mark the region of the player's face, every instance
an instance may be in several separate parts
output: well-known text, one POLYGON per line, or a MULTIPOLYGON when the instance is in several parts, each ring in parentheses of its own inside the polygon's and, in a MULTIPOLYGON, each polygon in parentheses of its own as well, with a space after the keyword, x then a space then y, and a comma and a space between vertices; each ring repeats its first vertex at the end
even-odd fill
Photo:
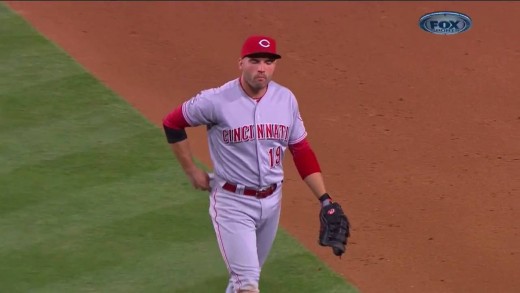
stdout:
POLYGON ((276 59, 263 57, 245 57, 239 61, 239 67, 242 72, 243 78, 253 90, 258 91, 264 89, 271 80, 275 69, 276 63, 276 59))

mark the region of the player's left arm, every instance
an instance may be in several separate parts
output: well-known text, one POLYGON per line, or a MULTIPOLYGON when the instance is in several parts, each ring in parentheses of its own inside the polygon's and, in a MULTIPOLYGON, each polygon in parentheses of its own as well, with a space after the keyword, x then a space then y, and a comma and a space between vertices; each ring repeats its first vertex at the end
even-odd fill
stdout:
POLYGON ((341 206, 338 202, 333 202, 331 196, 327 193, 319 162, 307 139, 307 133, 299 111, 297 102, 293 95, 293 122, 288 145, 297 169, 301 177, 321 204, 319 215, 320 222, 319 239, 319 245, 332 247, 334 255, 340 256, 344 253, 347 243, 347 239, 350 235, 350 224, 341 206))
POLYGON ((320 223, 319 236, 319 244, 323 246, 330 246, 335 256, 341 256, 345 251, 347 243, 347 239, 350 235, 350 224, 348 219, 339 203, 333 202, 326 190, 323 178, 316 155, 305 138, 302 141, 289 145, 289 149, 293 155, 293 159, 300 175, 316 197, 321 202, 321 206, 319 214, 320 223))
POLYGON ((316 156, 309 143, 307 139, 303 139, 303 140, 295 144, 289 145, 289 149, 293 157, 294 162, 300 176, 315 196, 318 200, 319 198, 326 193, 326 189, 320 166, 316 156))
POLYGON ((310 145, 307 139, 307 133, 299 109, 298 102, 295 96, 291 92, 291 100, 292 120, 291 131, 289 136, 288 147, 292 155, 296 167, 301 177, 310 189, 316 198, 320 199, 326 193, 326 189, 322 174, 321 173, 321 169, 315 154, 310 145))

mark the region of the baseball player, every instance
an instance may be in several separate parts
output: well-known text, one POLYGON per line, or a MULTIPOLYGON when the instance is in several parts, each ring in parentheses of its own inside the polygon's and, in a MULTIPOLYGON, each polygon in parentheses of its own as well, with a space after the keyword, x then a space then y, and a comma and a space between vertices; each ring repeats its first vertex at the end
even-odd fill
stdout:
POLYGON ((283 171, 282 165, 285 150, 289 148, 300 176, 321 203, 319 245, 332 247, 334 253, 340 256, 345 251, 346 241, 349 236, 349 226, 347 218, 338 203, 333 202, 326 189, 318 161, 307 139, 307 133, 300 115, 297 100, 291 90, 271 80, 280 56, 277 52, 277 43, 272 37, 255 35, 247 38, 243 44, 238 62, 240 77, 226 83, 219 87, 203 90, 170 112, 163 120, 163 126, 168 143, 194 188, 211 192, 209 211, 221 254, 229 272, 230 277, 226 293, 259 292, 259 282, 261 269, 271 249, 278 228, 281 206, 283 171), (206 125, 210 153, 215 172, 208 174, 194 164, 185 128, 206 125))

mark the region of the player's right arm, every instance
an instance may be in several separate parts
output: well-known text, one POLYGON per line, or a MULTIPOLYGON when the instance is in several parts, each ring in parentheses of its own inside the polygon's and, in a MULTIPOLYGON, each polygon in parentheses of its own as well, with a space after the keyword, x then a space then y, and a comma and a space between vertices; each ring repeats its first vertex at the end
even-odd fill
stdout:
POLYGON ((168 114, 163 120, 163 127, 167 140, 171 147, 172 151, 182 167, 185 173, 188 177, 194 188, 202 190, 209 190, 209 178, 208 174, 196 166, 194 162, 191 150, 185 129, 186 127, 190 126, 185 119, 182 113, 182 105, 168 114))
POLYGON ((212 111, 212 106, 209 100, 199 94, 172 111, 163 119, 163 128, 168 142, 171 146, 172 151, 190 180, 194 188, 202 190, 210 190, 209 181, 209 175, 195 164, 185 129, 187 127, 211 123, 212 111))

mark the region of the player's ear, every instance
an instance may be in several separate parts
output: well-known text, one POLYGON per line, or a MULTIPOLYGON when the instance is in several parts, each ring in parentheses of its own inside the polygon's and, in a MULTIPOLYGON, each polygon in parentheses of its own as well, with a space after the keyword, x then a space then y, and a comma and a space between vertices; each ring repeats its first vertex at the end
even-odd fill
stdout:
POLYGON ((238 66, 239 70, 242 70, 243 60, 243 58, 239 58, 238 62, 238 66))

